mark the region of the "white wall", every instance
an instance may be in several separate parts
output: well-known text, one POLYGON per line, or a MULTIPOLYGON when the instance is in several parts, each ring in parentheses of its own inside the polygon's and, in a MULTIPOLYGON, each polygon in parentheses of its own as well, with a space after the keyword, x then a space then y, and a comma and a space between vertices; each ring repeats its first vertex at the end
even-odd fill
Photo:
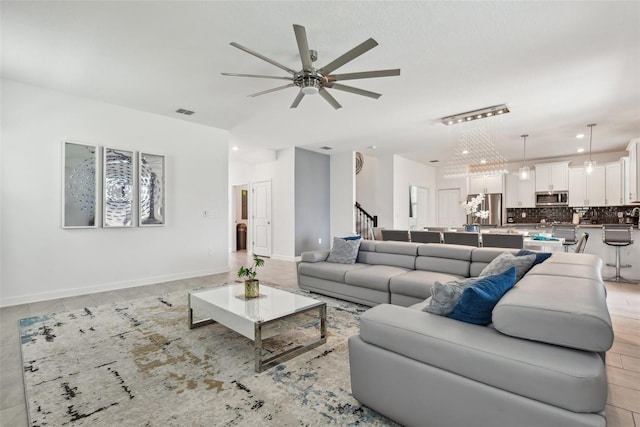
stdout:
POLYGON ((409 228, 409 186, 416 186, 428 189, 427 225, 436 222, 436 196, 437 180, 435 168, 395 155, 393 155, 393 203, 394 209, 393 228, 405 230, 409 228))
POLYGON ((0 306, 107 290, 228 271, 228 148, 228 132, 208 127, 3 80, 2 84, 1 257, 0 306), (63 140, 162 154, 166 155, 166 226, 118 229, 61 229, 62 164, 61 153, 63 140), (204 210, 210 213, 205 219, 204 210))
POLYGON ((366 211, 374 215, 377 215, 377 194, 375 186, 375 182, 377 173, 377 158, 363 154, 363 166, 360 172, 356 176, 356 199, 366 211))
POLYGON ((376 209, 372 214, 378 214, 378 226, 390 229, 394 228, 394 155, 388 155, 377 158, 376 167, 375 183, 376 193, 376 209))
POLYGON ((330 200, 331 236, 345 236, 355 233, 355 191, 356 187, 355 178, 355 156, 353 152, 331 154, 330 167, 330 200))
MULTIPOLYGON (((294 178, 295 174, 295 148, 277 151, 275 160, 252 163, 237 161, 232 162, 229 166, 229 175, 230 185, 248 184, 263 181, 271 181, 272 185, 272 258, 290 260, 295 260, 295 202, 294 198, 295 192, 294 178)), ((247 249, 251 251, 251 220, 249 220, 248 241, 247 249)), ((248 211, 251 212, 251 204, 248 211)))

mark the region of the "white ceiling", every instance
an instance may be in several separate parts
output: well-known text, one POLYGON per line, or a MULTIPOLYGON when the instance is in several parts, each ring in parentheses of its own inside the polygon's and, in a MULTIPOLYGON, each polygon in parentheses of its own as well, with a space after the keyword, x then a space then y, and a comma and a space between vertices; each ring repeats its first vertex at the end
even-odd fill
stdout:
POLYGON ((640 136, 640 2, 535 2, 363 2, 327 1, 193 2, 1 1, 2 77, 153 113, 230 130, 231 144, 240 146, 240 154, 254 149, 278 149, 295 146, 315 150, 326 145, 337 151, 354 150, 378 154, 396 153, 423 162, 436 159, 444 161, 451 155, 455 130, 438 122, 441 117, 503 103, 512 111, 500 119, 501 139, 494 141, 500 153, 514 163, 522 160, 522 133, 528 133, 527 158, 574 156, 578 145, 588 145, 588 123, 594 123, 593 153, 622 151, 631 138, 640 136), (221 76, 220 72, 230 72, 287 76, 285 72, 229 45, 233 40, 296 70, 301 68, 292 24, 305 25, 310 47, 318 51, 320 67, 372 36, 380 45, 339 69, 336 73, 401 68, 401 76, 348 81, 344 83, 384 94, 377 100, 334 90, 332 94, 344 107, 336 111, 319 96, 306 96, 296 110, 289 108, 298 91, 295 87, 250 99, 247 95, 287 83, 282 81, 221 76), (197 112, 189 117, 174 113, 180 107, 197 112), (587 139, 578 142, 576 133, 587 133, 587 139))

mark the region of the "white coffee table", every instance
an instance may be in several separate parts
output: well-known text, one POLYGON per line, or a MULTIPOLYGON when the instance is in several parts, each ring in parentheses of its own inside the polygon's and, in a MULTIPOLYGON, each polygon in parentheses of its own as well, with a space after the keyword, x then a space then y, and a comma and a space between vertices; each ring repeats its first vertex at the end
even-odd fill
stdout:
POLYGON ((326 303, 307 297, 260 284, 260 298, 244 299, 244 284, 237 284, 189 294, 189 325, 190 329, 217 322, 254 341, 255 365, 256 372, 260 372, 327 342, 326 341, 326 303), (320 322, 320 337, 295 347, 278 352, 265 358, 262 353, 262 343, 264 339, 281 334, 283 329, 290 330, 292 325, 297 325, 296 320, 317 309, 320 322), (197 315, 207 317, 194 322, 194 311, 197 315))

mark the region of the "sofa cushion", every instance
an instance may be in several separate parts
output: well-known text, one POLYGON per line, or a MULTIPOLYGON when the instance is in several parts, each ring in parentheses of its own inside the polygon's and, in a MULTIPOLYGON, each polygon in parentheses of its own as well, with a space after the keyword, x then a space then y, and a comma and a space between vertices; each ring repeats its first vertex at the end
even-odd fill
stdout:
POLYGON ((471 255, 474 248, 469 246, 448 244, 442 244, 435 243, 431 244, 423 244, 418 249, 418 255, 415 268, 421 270, 451 274, 462 277, 469 277, 469 267, 471 259, 471 255))
POLYGON ((417 256, 418 251, 419 243, 400 242, 390 241, 382 241, 376 243, 375 248, 376 252, 386 253, 393 254, 399 254, 404 255, 417 256))
POLYGON ((361 241, 361 239, 352 240, 348 240, 338 237, 334 237, 333 242, 333 246, 329 255, 326 261, 331 263, 352 264, 356 262, 361 241))
POLYGON ((465 289, 473 284, 477 282, 478 278, 466 278, 455 281, 448 282, 444 284, 438 281, 436 281, 431 290, 431 294, 430 303, 424 307, 424 311, 434 314, 446 316, 450 314, 458 303, 465 289))
POLYGON ((563 263, 559 263, 545 262, 544 264, 540 264, 531 269, 529 273, 533 275, 560 276, 585 278, 600 281, 600 268, 596 265, 587 265, 563 263))
MULTIPOLYGON (((576 277, 564 277, 534 274, 528 274, 499 301, 492 313, 493 326, 499 331, 507 335, 568 347, 595 352, 606 352, 613 344, 613 331, 605 297, 605 289, 599 280, 576 277)), ((572 266, 567 264, 557 264, 555 268, 564 269, 572 266)), ((546 262, 533 268, 535 269, 546 266, 546 262)))
MULTIPOLYGON (((383 304, 368 310, 360 316, 360 336, 365 342, 417 361, 499 389, 575 412, 598 412, 604 409, 607 396, 606 376, 604 362, 598 353, 587 352, 510 337, 499 332, 492 328, 458 322, 443 316, 439 316, 414 309, 383 304)), ((506 294, 508 295, 517 288, 519 284, 506 294)))
POLYGON ((298 267, 299 274, 322 279, 334 281, 340 283, 344 283, 345 272, 368 267, 364 264, 343 264, 323 262, 316 262, 314 263, 300 263, 298 267))
POLYGON ((361 251, 358 257, 358 263, 365 263, 371 265, 386 265, 404 268, 411 270, 415 269, 415 261, 416 257, 412 255, 394 253, 374 252, 367 252, 361 251))
POLYGON ((389 292, 389 282, 392 277, 405 273, 410 270, 405 268, 385 265, 370 265, 363 268, 346 272, 344 282, 350 285, 362 287, 389 292))
POLYGON ((508 290, 512 288, 516 281, 516 267, 512 267, 500 274, 480 278, 476 282, 465 288, 459 301, 447 317, 469 323, 485 326, 491 323, 492 311, 496 304, 508 290))
POLYGON ((327 258, 330 252, 329 250, 320 250, 316 251, 312 251, 304 252, 301 255, 301 262, 315 262, 326 261, 327 258))
POLYGON ((481 271, 480 276, 481 277, 491 276, 503 273, 513 267, 515 267, 516 277, 516 281, 520 280, 529 270, 535 260, 535 255, 530 255, 518 257, 508 252, 505 252, 498 256, 488 265, 481 271))
POLYGON ((437 281, 443 282, 447 282, 459 279, 460 276, 442 273, 418 270, 412 270, 400 275, 392 277, 390 281, 390 291, 392 294, 405 295, 420 299, 425 299, 431 295, 431 289, 437 281))

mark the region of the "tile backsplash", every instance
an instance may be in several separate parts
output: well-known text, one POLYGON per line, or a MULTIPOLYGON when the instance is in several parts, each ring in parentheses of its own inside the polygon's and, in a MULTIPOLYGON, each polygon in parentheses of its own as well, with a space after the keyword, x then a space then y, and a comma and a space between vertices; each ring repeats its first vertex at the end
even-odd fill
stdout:
POLYGON ((560 222, 571 223, 573 218, 574 213, 582 214, 582 220, 587 219, 598 224, 609 224, 622 222, 624 217, 620 218, 618 213, 627 214, 631 209, 620 206, 613 206, 609 207, 582 207, 578 208, 564 207, 519 208, 507 208, 507 218, 513 218, 513 223, 539 223, 543 219, 547 222, 560 222))

